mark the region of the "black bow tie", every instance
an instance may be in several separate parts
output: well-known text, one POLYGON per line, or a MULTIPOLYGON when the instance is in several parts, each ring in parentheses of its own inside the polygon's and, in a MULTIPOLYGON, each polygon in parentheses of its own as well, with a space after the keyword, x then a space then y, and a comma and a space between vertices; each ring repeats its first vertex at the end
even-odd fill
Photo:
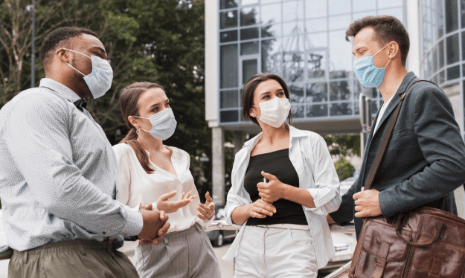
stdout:
POLYGON ((87 103, 84 99, 80 99, 76 101, 75 100, 74 104, 79 110, 83 112, 83 109, 86 108, 87 104, 87 103))

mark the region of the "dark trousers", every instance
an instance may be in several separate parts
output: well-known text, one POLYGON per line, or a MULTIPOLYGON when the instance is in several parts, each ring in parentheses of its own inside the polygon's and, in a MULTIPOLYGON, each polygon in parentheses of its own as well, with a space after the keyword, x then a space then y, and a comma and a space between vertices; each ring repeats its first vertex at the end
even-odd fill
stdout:
POLYGON ((111 241, 100 242, 87 240, 73 240, 49 244, 40 247, 25 251, 14 251, 13 255, 9 262, 8 277, 11 278, 77 278, 132 278, 139 277, 135 268, 127 256, 115 249, 111 241))

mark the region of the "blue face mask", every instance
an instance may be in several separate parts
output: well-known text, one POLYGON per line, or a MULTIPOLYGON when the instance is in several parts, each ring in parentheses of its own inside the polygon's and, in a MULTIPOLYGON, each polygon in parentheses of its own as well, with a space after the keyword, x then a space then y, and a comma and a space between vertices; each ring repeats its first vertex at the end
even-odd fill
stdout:
POLYGON ((379 68, 375 66, 373 61, 373 57, 386 47, 389 44, 385 45, 385 46, 372 56, 364 57, 354 61, 354 71, 359 81, 363 86, 368 87, 374 87, 378 88, 382 84, 385 74, 385 70, 391 60, 390 59, 384 68, 379 68))

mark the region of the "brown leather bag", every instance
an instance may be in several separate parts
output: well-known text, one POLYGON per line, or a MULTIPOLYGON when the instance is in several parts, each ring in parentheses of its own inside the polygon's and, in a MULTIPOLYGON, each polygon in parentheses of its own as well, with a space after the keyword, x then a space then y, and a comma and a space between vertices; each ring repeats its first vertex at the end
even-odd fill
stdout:
MULTIPOLYGON (((406 277, 415 278, 465 278, 465 220, 443 210, 425 207, 420 207, 418 209, 400 214, 393 218, 386 218, 382 216, 363 219, 363 225, 353 257, 348 277, 353 278, 402 278, 406 277)), ((366 182, 364 190, 369 190, 384 155, 398 117, 405 95, 414 83, 427 80, 415 80, 401 97, 401 100, 390 122, 366 182)))

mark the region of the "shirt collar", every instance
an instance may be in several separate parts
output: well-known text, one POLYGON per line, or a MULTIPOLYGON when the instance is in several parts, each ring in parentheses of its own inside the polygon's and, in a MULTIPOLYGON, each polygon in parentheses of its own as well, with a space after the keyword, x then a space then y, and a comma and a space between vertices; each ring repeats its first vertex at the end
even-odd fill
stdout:
POLYGON ((49 78, 45 78, 41 79, 39 87, 45 87, 50 89, 57 93, 57 94, 71 102, 74 102, 81 99, 75 92, 66 86, 56 81, 49 78))
MULTIPOLYGON (((292 126, 288 125, 289 126, 290 138, 291 140, 296 137, 302 137, 307 136, 310 134, 309 133, 303 130, 298 129, 292 126)), ((244 145, 244 147, 248 147, 252 146, 253 147, 262 139, 263 135, 263 134, 261 131, 260 133, 251 139, 247 141, 244 145)))
POLYGON ((416 80, 416 76, 413 72, 409 72, 404 78, 401 84, 398 89, 396 94, 402 95, 406 90, 410 84, 415 78, 416 80))

